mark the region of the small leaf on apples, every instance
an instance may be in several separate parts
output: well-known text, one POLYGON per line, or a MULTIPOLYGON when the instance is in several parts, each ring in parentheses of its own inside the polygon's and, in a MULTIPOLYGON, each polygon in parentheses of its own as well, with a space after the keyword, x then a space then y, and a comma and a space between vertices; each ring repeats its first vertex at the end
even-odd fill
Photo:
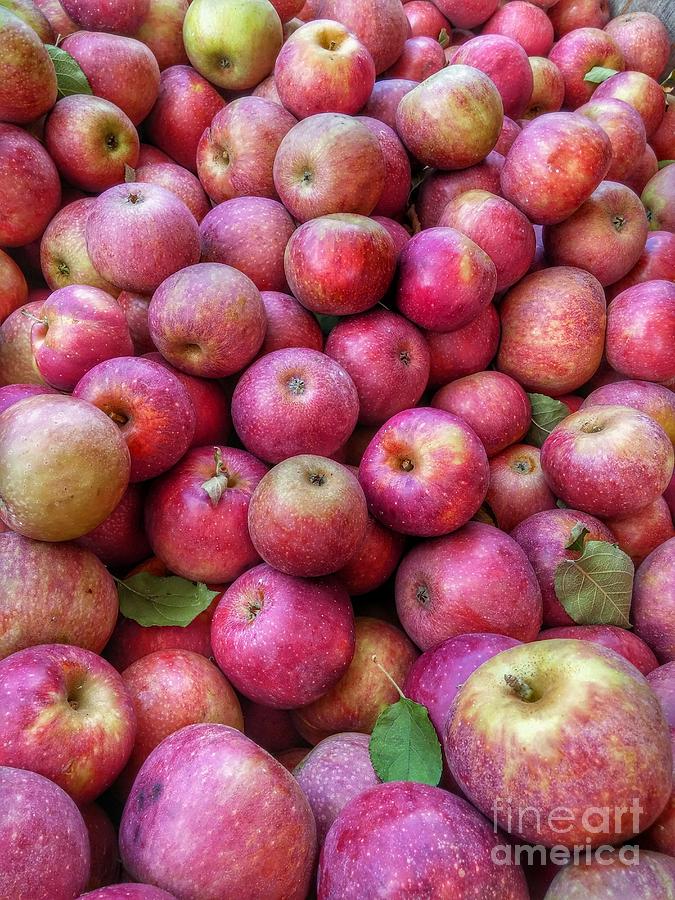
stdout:
POLYGON ((556 502, 556 506, 561 509, 565 509, 569 508, 567 504, 562 500, 557 498, 556 502))
POLYGON ((54 66, 57 79, 57 99, 76 94, 93 94, 92 90, 86 76, 77 62, 71 55, 60 47, 46 44, 45 46, 54 66))
POLYGON ((576 624, 585 625, 599 624, 631 628, 629 617, 633 587, 634 567, 630 557, 617 546, 606 541, 586 541, 579 559, 561 561, 556 570, 554 584, 556 596, 566 611, 576 624))
POLYGON ((321 328, 322 332, 327 336, 333 328, 337 325, 340 320, 340 317, 315 313, 315 316, 321 328))
POLYGON ((600 84, 607 80, 618 72, 618 70, 598 66, 592 68, 584 77, 584 81, 596 84, 600 84))
POLYGON ((571 530, 568 542, 565 546, 566 549, 576 552, 582 553, 584 549, 586 536, 590 533, 589 529, 581 522, 577 522, 571 530))
POLYGON ((539 448, 557 425, 569 416, 569 409, 563 402, 542 394, 530 393, 528 396, 531 404, 532 414, 532 421, 525 441, 539 448))
POLYGON ((397 702, 385 708, 378 718, 370 739, 369 750, 371 761, 376 774, 383 782, 396 781, 409 781, 438 786, 442 772, 442 757, 440 743, 426 707, 402 696, 397 702))
POLYGON ((218 592, 209 590, 205 584, 192 582, 176 576, 161 577, 145 572, 140 572, 123 581, 116 578, 121 613, 144 627, 169 625, 184 627, 188 625, 202 612, 208 607, 218 592))
POLYGON ((450 37, 447 30, 444 27, 440 32, 438 38, 438 43, 444 48, 448 47, 450 43, 450 37))
POLYGON ((125 179, 125 183, 136 183, 136 170, 132 167, 125 163, 124 169, 125 179))

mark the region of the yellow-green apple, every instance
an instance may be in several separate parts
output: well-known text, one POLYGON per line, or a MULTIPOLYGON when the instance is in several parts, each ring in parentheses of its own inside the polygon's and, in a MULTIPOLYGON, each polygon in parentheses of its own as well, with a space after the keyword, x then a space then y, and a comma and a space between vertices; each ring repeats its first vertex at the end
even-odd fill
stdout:
POLYGON ((411 0, 404 4, 404 12, 409 23, 411 36, 425 36, 437 39, 444 29, 450 37, 452 29, 448 20, 431 0, 411 0))
MULTIPOLYGON (((97 803, 93 802, 80 807, 80 812, 85 823, 89 839, 91 863, 89 878, 85 889, 90 892, 117 882, 119 877, 119 854, 116 829, 106 812, 97 803)), ((159 900, 167 900, 160 895, 159 900)), ((147 899, 152 900, 152 895, 147 899)))
POLYGON ((0 323, 6 319, 10 314, 26 303, 28 294, 28 286, 24 275, 17 263, 6 253, 0 249, 0 323))
POLYGON ((607 524, 613 532, 620 548, 631 557, 635 566, 639 565, 652 551, 666 541, 675 536, 671 514, 666 500, 662 497, 658 497, 654 502, 632 514, 626 517, 612 518, 607 519, 607 524))
POLYGON ((284 293, 273 291, 261 291, 261 298, 263 302, 267 324, 265 338, 259 352, 260 357, 277 350, 295 347, 303 347, 322 352, 324 344, 322 331, 315 317, 299 303, 294 297, 284 293))
POLYGON ((609 22, 611 13, 608 0, 559 0, 548 14, 553 25, 556 39, 558 39, 575 30, 583 28, 592 28, 601 29, 609 22))
POLYGON ((28 303, 11 313, 0 326, 0 385, 9 386, 17 384, 30 384, 44 386, 47 384, 37 368, 32 351, 31 342, 32 319, 25 315, 24 310, 36 316, 43 304, 43 300, 36 300, 28 303))
POLYGON ((281 105, 259 97, 241 97, 217 113, 202 135, 198 145, 196 159, 199 178, 207 193, 216 204, 240 196, 256 196, 278 199, 272 175, 274 159, 281 141, 296 123, 296 118, 281 105))
POLYGON ((397 60, 385 73, 385 77, 401 79, 407 79, 421 82, 446 66, 446 60, 443 48, 437 39, 424 36, 410 37, 405 43, 401 54, 397 60))
POLYGON ((493 300, 496 284, 496 267, 489 255, 475 242, 455 228, 435 227, 420 232, 409 241, 401 252, 395 291, 396 306, 400 312, 416 324, 428 330, 442 332, 455 330, 469 324, 493 300))
POLYGON ((23 129, 13 125, 0 123, 0 206, 3 210, 3 217, 0 223, 0 247, 20 247, 38 239, 61 204, 61 187, 58 172, 50 156, 41 144, 23 129))
POLYGON ((174 273, 197 262, 200 256, 199 229, 194 217, 188 208, 175 194, 158 185, 131 182, 111 187, 97 198, 86 222, 86 244, 92 263, 102 276, 122 290, 150 294, 166 279, 174 273), (143 243, 139 243, 139 234, 143 234, 143 243))
POLYGON ((635 634, 627 629, 611 625, 568 625, 544 629, 538 636, 539 641, 548 640, 567 639, 586 640, 607 648, 622 656, 635 666, 643 675, 647 676, 658 667, 658 660, 648 645, 635 634))
POLYGON ((107 100, 119 107, 135 126, 144 120, 156 102, 159 90, 160 70, 152 51, 144 44, 134 38, 100 32, 79 31, 66 38, 60 46, 75 59, 84 73, 94 94, 107 100))
POLYGON ((438 226, 453 228, 463 233, 488 254, 496 268, 496 291, 501 292, 512 286, 528 272, 534 259, 536 243, 533 227, 523 213, 507 200, 490 192, 481 190, 467 190, 449 202, 441 214, 438 226))
POLYGON ((649 232, 642 254, 633 268, 624 278, 608 288, 606 292, 608 302, 628 288, 645 281, 660 280, 675 281, 675 235, 665 231, 649 232))
POLYGON ((498 7, 498 0, 470 0, 466 2, 462 0, 434 0, 435 4, 444 16, 455 26, 462 29, 472 29, 486 22, 498 7))
POLYGON ((384 309, 376 309, 365 314, 340 321, 331 331, 326 343, 325 353, 342 365, 354 381, 359 397, 359 423, 364 424, 381 424, 400 411, 416 406, 425 390, 429 378, 430 356, 426 341, 417 328, 404 318, 384 309))
POLYGON ((422 164, 443 169, 463 169, 481 162, 495 146, 501 130, 503 119, 503 107, 499 92, 489 76, 471 66, 458 64, 444 68, 404 95, 399 104, 396 114, 396 130, 408 149, 422 164))
POLYGON ((283 139, 278 149, 273 168, 274 185, 284 205, 292 216, 302 222, 331 213, 351 213, 370 215, 381 197, 385 182, 384 158, 377 137, 362 123, 344 114, 324 113, 306 118, 293 127, 283 139))
POLYGON ((157 60, 160 70, 176 65, 189 64, 183 41, 183 22, 190 0, 149 0, 149 9, 140 26, 134 34, 135 38, 148 46, 157 60))
POLYGON ((598 86, 596 82, 586 80, 586 76, 592 69, 599 67, 621 72, 624 68, 624 61, 620 49, 608 33, 598 28, 576 28, 560 38, 551 51, 549 57, 562 73, 565 89, 564 103, 567 109, 575 109, 588 101, 598 86))
POLYGON ((52 44, 55 39, 55 34, 48 20, 37 4, 32 0, 3 0, 2 5, 12 13, 31 27, 45 44, 52 44))
POLYGON ((321 456, 299 455, 282 461, 263 477, 253 491, 248 509, 248 529, 253 545, 264 561, 285 574, 302 577, 319 577, 338 572, 357 551, 365 535, 368 514, 365 497, 357 479, 347 467, 321 456))
POLYGON ((474 805, 515 837, 546 846, 593 846, 622 842, 648 827, 663 810, 671 791, 672 759, 669 730, 658 702, 647 681, 632 664, 614 652, 589 641, 555 640, 525 644, 502 652, 473 672, 460 690, 449 713, 444 736, 445 753, 453 776, 474 805), (548 771, 555 759, 555 772, 548 771))
POLYGON ((542 621, 542 597, 537 578, 524 552, 516 541, 495 527, 477 522, 471 522, 451 535, 426 542, 414 548, 406 555, 398 568, 395 591, 397 613, 405 632, 424 651, 456 635, 485 631, 527 641, 533 640, 539 632, 542 621), (480 562, 489 557, 500 562, 486 569, 480 562))
POLYGON ((646 135, 643 122, 636 109, 623 101, 612 98, 598 99, 594 97, 575 111, 600 126, 608 135, 612 149, 612 159, 606 178, 611 181, 621 181, 632 176, 645 151, 646 135))
POLYGON ((48 384, 62 391, 72 391, 80 379, 92 368, 103 361, 133 353, 133 345, 124 312, 113 296, 98 288, 85 285, 72 284, 55 291, 49 296, 33 319, 31 343, 37 367, 48 384))
MULTIPOLYGON (((578 268, 559 266, 530 273, 509 291, 500 307, 502 336, 497 361, 499 370, 514 377, 526 390, 553 395, 565 394, 576 389, 589 380, 599 367, 604 346, 606 322, 606 307, 602 287, 594 276, 578 268)), ((537 119, 527 130, 536 126, 537 119)))
POLYGON ((501 866, 497 861, 504 839, 467 801, 442 789, 419 783, 395 782, 371 787, 352 800, 337 818, 324 843, 318 870, 318 897, 322 900, 339 897, 351 900, 375 894, 383 883, 393 895, 408 893, 412 896, 460 896, 467 888, 466 875, 472 871, 472 889, 480 896, 488 896, 491 891, 504 900, 526 900, 529 896, 524 874, 519 864, 501 866))
POLYGON ((393 241, 384 227, 365 216, 349 214, 334 214, 313 219, 303 224, 291 234, 284 252, 285 276, 293 294, 306 308, 316 313, 342 316, 365 312, 381 300, 389 287, 396 269, 396 253, 393 241))
POLYGON ((243 369, 257 354, 265 335, 265 314, 260 292, 248 277, 230 266, 212 262, 205 262, 183 269, 166 279, 154 293, 149 309, 148 321, 150 334, 155 345, 169 363, 187 374, 211 378, 225 377, 243 369))
POLYGON ((134 167, 138 161, 139 147, 138 133, 128 116, 118 107, 106 99, 84 94, 76 94, 61 98, 49 115, 45 124, 45 145, 62 177, 74 186, 88 192, 101 192, 125 180, 125 166, 134 167))
POLYGON ((589 531, 584 540, 615 542, 614 535, 606 525, 588 514, 572 509, 551 508, 534 514, 521 522, 512 530, 511 535, 522 548, 530 561, 540 585, 543 603, 543 618, 545 626, 573 625, 574 622, 557 598, 554 585, 555 573, 561 561, 577 559, 581 555, 579 551, 568 549, 566 545, 571 541, 573 527, 580 523, 589 531))
POLYGON ((548 56, 553 44, 554 31, 550 19, 544 10, 524 0, 513 0, 513 2, 500 6, 483 25, 482 34, 499 34, 513 39, 518 42, 529 56, 548 56))
POLYGON ((302 25, 285 42, 276 60, 274 71, 275 84, 284 107, 299 119, 325 112, 355 114, 366 104, 375 83, 375 68, 372 57, 362 42, 343 25, 334 21, 319 19, 302 25))
POLYGON ((245 448, 261 459, 274 464, 297 454, 331 455, 342 446, 351 434, 357 422, 359 407, 357 391, 348 373, 337 363, 320 352, 303 348, 289 348, 275 351, 259 359, 243 373, 236 386, 232 401, 232 418, 237 433, 245 448))
POLYGON ((675 661, 675 538, 671 538, 653 551, 641 564, 636 574, 633 594, 632 613, 636 634, 644 640, 654 651, 662 663, 675 661))
POLYGON ((334 687, 348 669, 354 654, 354 616, 346 589, 335 579, 310 580, 287 575, 263 563, 241 575, 222 595, 212 621, 211 640, 216 661, 226 676, 238 691, 255 702, 284 709, 301 707, 318 700, 334 687))
POLYGON ((114 787, 117 796, 126 797, 143 763, 154 749, 169 735, 189 725, 200 723, 218 723, 243 731, 244 721, 240 703, 231 685, 214 664, 198 653, 177 649, 170 649, 152 653, 135 662, 122 673, 122 680, 133 705, 137 724, 135 740, 132 752, 114 787))
POLYGON ((547 113, 560 111, 563 103, 565 86, 561 71, 551 60, 546 57, 530 56, 529 61, 533 79, 532 91, 525 109, 520 118, 530 120, 547 113))
POLYGON ((237 730, 221 724, 195 724, 170 735, 148 756, 133 786, 123 814, 120 829, 120 849, 124 868, 135 880, 153 883, 173 894, 210 900, 228 896, 261 896, 273 886, 278 895, 298 900, 308 894, 316 849, 316 829, 311 809, 296 781, 283 766, 237 730), (218 842, 218 854, 203 854, 210 839, 218 842), (274 834, 273 842, 259 840, 262 831, 274 834), (226 833, 230 836, 225 845, 218 836, 226 833), (185 822, 192 823, 186 834, 185 822))
POLYGON ((176 162, 193 172, 197 172, 196 159, 197 149, 201 136, 216 114, 225 107, 225 102, 213 85, 188 65, 172 65, 161 73, 158 98, 144 126, 149 140, 176 162))
POLYGON ((87 402, 63 395, 48 394, 25 399, 6 410, 0 419, 0 518, 16 532, 38 540, 59 541, 75 539, 99 525, 115 508, 128 485, 130 470, 130 458, 127 446, 115 423, 102 412, 87 402), (44 465, 45 458, 49 458, 49 466, 44 465))
POLYGON ((138 166, 135 172, 135 181, 160 185, 173 193, 184 202, 199 224, 212 207, 206 193, 199 180, 193 173, 181 166, 169 160, 165 162, 153 162, 138 166))
POLYGON ((50 780, 32 772, 17 768, 1 766, 0 774, 0 892, 5 896, 20 900, 64 900, 80 896, 86 887, 90 866, 90 845, 86 827, 79 810, 70 797, 50 780))
POLYGON ((175 465, 190 447, 194 435, 196 416, 189 393, 179 379, 164 367, 148 359, 129 356, 120 356, 104 361, 89 369, 76 385, 73 396, 86 401, 100 409, 116 423, 129 449, 131 460, 130 481, 137 482, 154 478, 175 465))
POLYGON ((396 111, 399 103, 404 95, 417 86, 418 82, 407 79, 387 78, 375 83, 369 99, 362 111, 362 115, 374 118, 388 125, 391 129, 396 130, 396 111))
POLYGON ((601 405, 617 405, 631 407, 645 413, 657 422, 675 445, 675 395, 667 386, 645 381, 635 380, 620 380, 613 383, 606 384, 592 391, 585 399, 582 405, 584 409, 601 405))
POLYGON ((659 127, 664 117, 666 104, 663 90, 657 81, 644 73, 637 71, 623 71, 614 75, 598 86, 595 95, 597 99, 612 98, 622 100, 635 107, 643 120, 648 141, 659 127))
POLYGON ((357 617, 355 624, 355 650, 350 666, 340 681, 320 698, 293 713, 293 721, 300 734, 313 745, 331 735, 345 731, 371 733, 382 710, 399 699, 396 688, 375 663, 373 656, 398 684, 402 684, 418 654, 412 643, 401 630, 388 622, 370 617, 357 617))
POLYGON ((500 175, 505 160, 502 155, 492 151, 483 161, 466 169, 452 172, 434 171, 423 180, 417 196, 416 208, 422 228, 427 229, 437 226, 441 215, 448 203, 462 193, 472 190, 482 190, 496 194, 501 194, 500 175))
POLYGON ((380 428, 366 450, 360 465, 359 476, 371 513, 384 525, 402 533, 420 536, 437 536, 447 534, 465 524, 476 512, 484 500, 488 485, 489 467, 484 448, 474 431, 459 418, 442 410, 429 408, 415 408, 398 413, 380 428))
POLYGON ((456 49, 451 59, 451 65, 461 64, 479 69, 489 76, 499 91, 502 101, 505 116, 515 119, 521 118, 533 91, 533 75, 527 55, 521 46, 513 39, 499 35, 486 34, 467 41, 456 49))
POLYGON ((363 43, 372 56, 377 74, 389 68, 399 57, 409 33, 409 26, 400 0, 372 0, 366 7, 358 0, 321 0, 318 9, 318 17, 341 23, 363 43))
POLYGON ((569 217, 592 193, 607 173, 612 157, 611 143, 605 131, 593 122, 569 112, 548 113, 537 118, 519 134, 510 150, 501 173, 501 186, 503 195, 525 213, 531 221, 540 224, 555 224, 569 217))
POLYGON ((268 0, 247 0, 246 4, 235 0, 193 0, 186 13, 183 25, 183 38, 186 52, 194 68, 212 83, 227 90, 244 90, 255 86, 272 71, 276 57, 282 45, 282 24, 276 11, 268 0))
POLYGON ((286 246, 295 229, 293 218, 280 202, 263 197, 241 195, 218 205, 209 212, 200 225, 202 262, 224 264, 237 269, 251 280, 258 290, 286 291, 288 287, 284 270, 284 254, 286 246))
POLYGON ((662 75, 667 65, 670 53, 670 39, 665 25, 657 16, 645 11, 636 11, 617 16, 605 25, 604 30, 611 36, 622 52, 627 69, 639 71, 655 79, 662 75))
POLYGON ((507 532, 515 528, 518 524, 536 513, 556 508, 556 501, 545 480, 540 463, 540 452, 538 448, 522 444, 514 444, 490 459, 490 480, 486 500, 499 528, 507 532))
POLYGON ((89 550, 66 543, 47 543, 34 541, 12 532, 5 532, 0 535, 0 594, 2 598, 0 650, 0 659, 33 645, 60 642, 73 644, 100 654, 110 636, 117 618, 118 602, 116 587, 105 567, 89 550))
POLYGON ((241 705, 244 717, 244 733, 252 740, 264 749, 273 754, 294 748, 303 742, 293 724, 290 711, 262 705, 241 697, 241 705))
POLYGON ((655 152, 656 156, 658 160, 669 160, 675 158, 675 111, 672 107, 672 104, 668 104, 660 125, 652 135, 650 139, 650 143, 655 152))
POLYGON ((261 560, 249 537, 247 518, 251 495, 268 468, 245 451, 221 446, 203 446, 194 448, 165 476, 153 484, 146 502, 146 531, 153 551, 173 573, 192 580, 213 583, 229 583, 261 560))
POLYGON ((114 4, 101 0, 61 0, 61 4, 68 15, 81 28, 96 32, 113 32, 121 34, 133 34, 141 24, 149 8, 149 0, 115 0, 114 4))
POLYGON ((541 450, 542 469, 553 492, 571 507, 604 517, 627 517, 656 500, 667 487, 673 472, 673 446, 663 429, 650 417, 636 410, 621 406, 597 406, 578 411, 562 421, 547 438, 541 450))
POLYGON ((81 547, 91 550, 105 565, 117 568, 127 568, 147 558, 151 553, 151 548, 145 533, 144 522, 144 512, 145 492, 139 484, 130 484, 122 498, 111 514, 96 528, 77 539, 76 543, 81 547))
POLYGON ((384 158, 385 184, 383 191, 373 212, 373 218, 384 217, 397 217, 405 210, 411 190, 411 169, 408 155, 396 133, 390 126, 380 120, 365 116, 359 116, 358 121, 365 125, 377 138, 384 158))
POLYGON ((641 199, 646 209, 650 230, 655 231, 664 231, 675 233, 675 214, 673 210, 675 206, 675 167, 671 165, 666 165, 649 180, 641 194, 641 199))
POLYGON ((499 316, 493 304, 489 304, 479 315, 462 328, 446 333, 425 332, 430 354, 430 366, 429 387, 438 387, 460 377, 482 371, 487 368, 497 352, 500 331, 499 316))
POLYGON ((3 73, 0 82, 0 120, 7 123, 26 124, 38 119, 50 110, 57 98, 56 74, 53 64, 41 39, 32 27, 3 5, 0 9, 0 53, 3 59, 3 73))
POLYGON ((92 801, 111 785, 124 766, 132 750, 136 727, 133 706, 119 674, 104 659, 88 650, 62 644, 44 644, 18 651, 0 662, 0 689, 3 744, 0 750, 0 764, 29 769, 50 778, 80 804, 92 801))
POLYGON ((664 279, 648 281, 629 288, 614 298, 608 307, 607 316, 607 339, 606 352, 609 365, 623 376, 668 384, 675 376, 675 357, 673 350, 675 339, 675 284, 664 279))

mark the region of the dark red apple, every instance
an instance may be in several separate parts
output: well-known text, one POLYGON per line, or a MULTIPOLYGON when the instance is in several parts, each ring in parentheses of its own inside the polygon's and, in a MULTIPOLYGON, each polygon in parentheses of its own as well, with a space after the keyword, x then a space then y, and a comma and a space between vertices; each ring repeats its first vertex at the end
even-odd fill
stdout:
POLYGON ((136 484, 130 484, 118 505, 113 511, 97 528, 77 539, 77 545, 92 551, 105 565, 118 568, 126 568, 147 558, 152 553, 144 528, 144 507, 145 495, 142 488, 136 484))
POLYGON ((675 158, 675 113, 672 109, 672 104, 668 104, 660 125, 652 135, 650 141, 652 147, 658 160, 660 161, 675 158))
POLYGON ((666 280, 675 281, 675 234, 663 231, 655 231, 648 234, 644 249, 636 264, 630 272, 606 291, 607 299, 611 300, 620 293, 636 284, 654 280, 666 280))
POLYGON ((490 480, 486 500, 499 528, 509 533, 520 522, 539 512, 556 508, 556 501, 547 484, 540 465, 540 452, 538 448, 523 444, 514 444, 490 459, 490 480))
POLYGON ((63 8, 76 24, 91 31, 108 31, 123 34, 133 34, 140 25, 149 8, 149 0, 118 0, 113 4, 100 0, 61 0, 63 8))
POLYGON ((587 640, 614 651, 625 658, 646 676, 657 668, 658 662, 654 654, 644 641, 628 630, 611 625, 571 625, 544 629, 536 640, 565 639, 587 640))
POLYGON ((120 867, 117 837, 117 831, 109 817, 97 803, 91 803, 80 807, 80 812, 85 823, 89 839, 90 848, 91 864, 86 890, 91 891, 110 885, 118 880, 120 867))
POLYGON ((585 28, 594 28, 601 29, 609 22, 611 14, 608 0, 559 0, 549 12, 549 17, 554 27, 555 37, 559 38, 576 29, 585 28))
POLYGON ((0 250, 0 323, 6 319, 12 312, 26 303, 28 294, 28 286, 24 275, 21 269, 13 259, 5 251, 0 250))
MULTIPOLYGON (((336 573, 336 577, 340 580, 352 598, 370 593, 383 585, 394 573, 402 556, 405 545, 404 537, 391 530, 386 528, 370 515, 368 515, 366 530, 359 547, 342 568, 336 573)), ((358 471, 355 465, 354 472, 358 471)))
POLYGON ((385 184, 378 202, 373 211, 373 218, 377 221, 380 216, 397 217, 405 210, 412 187, 411 176, 411 169, 408 154, 393 128, 380 120, 366 116, 358 116, 358 121, 365 125, 377 138, 384 158, 385 184))
POLYGON ((293 297, 283 293, 272 291, 262 291, 261 296, 265 310, 267 325, 264 341, 258 356, 263 356, 276 350, 298 347, 303 347, 319 351, 323 350, 323 335, 316 318, 293 297))
POLYGON ((293 725, 290 711, 261 705, 242 697, 241 704, 244 716, 244 731, 247 736, 264 749, 273 754, 292 749, 302 743, 302 739, 293 725))

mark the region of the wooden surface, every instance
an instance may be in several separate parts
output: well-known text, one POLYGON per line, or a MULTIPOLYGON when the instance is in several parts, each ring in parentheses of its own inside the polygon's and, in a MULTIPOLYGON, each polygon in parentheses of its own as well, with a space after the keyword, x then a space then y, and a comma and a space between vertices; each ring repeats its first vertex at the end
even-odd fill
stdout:
POLYGON ((610 7, 613 18, 626 12, 647 11, 658 16, 668 29, 671 40, 670 68, 675 68, 675 0, 610 0, 610 7))

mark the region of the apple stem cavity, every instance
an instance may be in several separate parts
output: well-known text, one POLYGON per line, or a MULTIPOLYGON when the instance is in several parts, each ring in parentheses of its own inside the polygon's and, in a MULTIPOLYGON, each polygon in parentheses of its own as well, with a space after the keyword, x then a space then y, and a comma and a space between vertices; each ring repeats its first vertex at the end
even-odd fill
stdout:
POLYGON ((298 396, 304 393, 305 389, 305 381, 298 376, 294 376, 289 379, 288 383, 288 387, 291 393, 298 396))
POLYGON ((378 660, 376 655, 372 655, 371 658, 372 662, 377 666, 387 679, 395 688, 402 699, 406 699, 404 694, 400 687, 391 675, 382 665, 378 660))
POLYGON ((209 497, 212 506, 216 507, 221 498, 223 493, 229 486, 229 474, 224 466, 220 449, 217 447, 214 448, 214 460, 215 468, 214 475, 201 485, 209 497))
POLYGON ((21 314, 36 324, 39 324, 44 326, 48 326, 48 322, 47 318, 40 318, 24 308, 21 308, 21 314))
POLYGON ((412 460, 408 458, 404 458, 400 464, 401 469, 406 472, 411 472, 414 468, 414 464, 412 460))
POLYGON ((428 588, 426 585, 420 585, 416 591, 416 598, 421 605, 425 607, 429 604, 430 600, 430 596, 428 588))
POLYGON ((509 687, 519 698, 525 702, 534 702, 538 699, 535 695, 533 688, 521 677, 513 674, 504 674, 504 680, 509 687))

